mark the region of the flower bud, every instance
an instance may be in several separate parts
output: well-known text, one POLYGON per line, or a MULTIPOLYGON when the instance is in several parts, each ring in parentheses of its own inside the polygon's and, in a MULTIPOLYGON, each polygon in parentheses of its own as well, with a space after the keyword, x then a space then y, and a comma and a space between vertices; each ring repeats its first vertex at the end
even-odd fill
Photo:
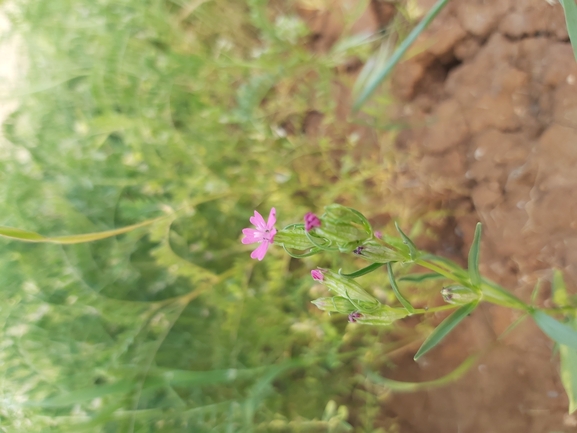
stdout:
POLYGON ((274 240, 275 244, 281 245, 288 248, 299 250, 308 250, 314 246, 307 237, 305 233, 305 229, 300 225, 294 225, 277 231, 274 240))
POLYGON ((350 313, 348 317, 348 321, 351 323, 356 323, 359 319, 363 317, 363 316, 360 312, 356 311, 351 313, 350 313))
POLYGON ((386 305, 382 305, 377 309, 370 313, 364 313, 359 317, 355 317, 356 323, 370 325, 386 326, 390 325, 394 322, 405 317, 409 314, 406 309, 402 308, 396 308, 390 307, 386 305))
POLYGON ((311 271, 311 274, 314 279, 321 282, 331 290, 340 296, 355 301, 363 301, 374 305, 378 304, 378 300, 365 291, 354 279, 341 275, 325 269, 318 269, 311 271))
POLYGON ((353 252, 356 255, 372 263, 384 263, 404 261, 404 257, 397 252, 391 248, 382 245, 375 242, 370 242, 370 241, 356 248, 353 252))
POLYGON ((349 314, 357 309, 348 299, 338 296, 333 297, 325 297, 317 299, 311 302, 318 308, 323 311, 336 312, 344 314, 349 314))
POLYGON ((450 285, 452 286, 445 287, 441 290, 441 294, 446 302, 451 304, 460 305, 468 304, 472 302, 480 299, 480 294, 471 288, 459 285, 450 285))
POLYGON ((361 241, 365 240, 371 236, 370 228, 366 227, 368 223, 355 212, 351 209, 341 205, 333 204, 325 208, 325 213, 321 219, 321 226, 315 229, 315 234, 321 237, 325 238, 338 244, 347 244, 353 242, 361 241))
POLYGON ((321 222, 319 218, 313 213, 309 212, 309 213, 305 214, 304 218, 305 230, 307 232, 315 228, 317 228, 321 226, 321 222))
POLYGON ((311 274, 312 278, 316 281, 322 281, 324 280, 324 276, 322 270, 318 269, 314 269, 316 270, 311 270, 311 274))

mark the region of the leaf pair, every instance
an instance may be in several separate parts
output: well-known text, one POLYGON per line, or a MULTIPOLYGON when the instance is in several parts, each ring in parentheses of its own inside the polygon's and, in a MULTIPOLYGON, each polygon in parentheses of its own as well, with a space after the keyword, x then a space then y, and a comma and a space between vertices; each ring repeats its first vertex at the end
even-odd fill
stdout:
MULTIPOLYGON (((474 311, 478 304, 477 300, 460 307, 444 320, 435 329, 424 342, 413 358, 417 360, 441 342, 460 322, 474 311)), ((470 283, 473 289, 480 290, 482 280, 480 275, 479 268, 480 242, 482 230, 481 222, 476 227, 473 243, 469 253, 468 264, 468 268, 470 283)))

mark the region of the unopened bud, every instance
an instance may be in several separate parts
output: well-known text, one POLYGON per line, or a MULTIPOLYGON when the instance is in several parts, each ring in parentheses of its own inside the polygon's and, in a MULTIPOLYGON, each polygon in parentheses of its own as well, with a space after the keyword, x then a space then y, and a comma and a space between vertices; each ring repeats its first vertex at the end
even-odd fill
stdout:
POLYGON ((305 230, 307 232, 315 228, 317 228, 321 226, 321 222, 319 218, 313 213, 309 212, 309 213, 305 214, 304 218, 305 230))
POLYGON ((344 314, 349 314, 357 309, 348 299, 338 296, 333 297, 325 297, 317 299, 311 302, 318 308, 323 311, 336 312, 344 314))
POLYGON ((322 281, 324 280, 324 276, 322 270, 320 269, 314 269, 316 270, 311 270, 311 274, 312 278, 316 281, 322 281))
POLYGON ((382 245, 375 242, 368 242, 356 248, 353 253, 372 263, 385 263, 403 261, 403 256, 398 253, 393 249, 382 245))
POLYGON ((346 244, 365 240, 371 236, 370 229, 366 227, 366 220, 363 220, 356 212, 349 208, 338 204, 333 204, 325 208, 325 213, 322 217, 322 225, 315 230, 315 234, 338 244, 346 244))
POLYGON ((289 248, 299 250, 307 250, 315 246, 311 242, 306 235, 305 230, 302 225, 293 225, 286 228, 277 231, 274 240, 276 244, 284 246, 285 248, 289 248))
POLYGON ((342 297, 356 301, 363 301, 374 305, 378 303, 378 300, 365 291, 354 279, 335 273, 329 270, 324 270, 319 269, 311 271, 311 274, 314 279, 321 282, 338 295, 342 297))
POLYGON ((355 323, 364 316, 359 312, 357 311, 349 314, 348 319, 349 322, 351 323, 355 323))
POLYGON ((364 314, 360 317, 356 317, 356 323, 369 325, 386 326, 390 325, 394 322, 405 317, 409 314, 406 309, 402 308, 395 308, 383 305, 377 309, 370 313, 364 314))
POLYGON ((479 300, 480 296, 478 292, 471 288, 459 285, 450 285, 452 286, 445 287, 441 290, 441 294, 446 302, 451 304, 460 305, 468 304, 474 301, 479 300))

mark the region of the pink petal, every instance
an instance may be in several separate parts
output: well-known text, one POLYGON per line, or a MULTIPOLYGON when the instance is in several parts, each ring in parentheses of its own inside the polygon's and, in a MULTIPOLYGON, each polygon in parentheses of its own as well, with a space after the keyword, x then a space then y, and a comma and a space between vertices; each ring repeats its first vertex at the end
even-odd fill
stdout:
POLYGON ((260 213, 258 213, 255 209, 254 214, 254 216, 250 218, 250 222, 258 229, 262 230, 266 229, 266 225, 264 220, 260 213))
POLYGON ((267 223, 266 228, 270 230, 274 228, 274 224, 276 223, 276 210, 273 206, 270 211, 267 223))
POLYGON ((270 244, 268 242, 264 241, 251 253, 251 258, 256 259, 260 261, 264 258, 266 254, 270 244))
POLYGON ((318 281, 322 281, 324 280, 324 276, 321 270, 319 269, 314 269, 316 270, 311 270, 311 275, 314 280, 318 281))
POLYGON ((262 233, 258 230, 250 228, 246 228, 242 230, 242 232, 244 236, 242 240, 240 241, 244 244, 251 244, 253 243, 262 241, 262 233))

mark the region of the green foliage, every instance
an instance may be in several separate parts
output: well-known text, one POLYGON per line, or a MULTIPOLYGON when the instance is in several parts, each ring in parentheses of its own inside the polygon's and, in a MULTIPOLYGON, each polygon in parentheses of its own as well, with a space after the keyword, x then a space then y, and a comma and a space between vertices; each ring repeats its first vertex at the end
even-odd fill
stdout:
POLYGON ((557 343, 568 347, 577 351, 577 331, 573 329, 569 326, 558 321, 540 310, 536 310, 531 313, 532 317, 544 333, 557 343))
MULTIPOLYGON (((577 410, 577 349, 563 344, 559 344, 560 364, 560 374, 563 385, 569 400, 569 413, 571 414, 577 410)), ((561 307, 566 307, 570 305, 570 301, 567 290, 562 271, 558 269, 553 272, 552 289, 552 298, 555 304, 561 307)), ((576 311, 573 309, 568 311, 567 325, 573 330, 577 332, 577 319, 575 315, 576 311)))
POLYGON ((457 367, 445 376, 430 381, 422 382, 405 382, 389 379, 381 376, 373 372, 369 372, 368 377, 374 384, 382 385, 396 392, 412 392, 422 390, 428 390, 444 386, 462 378, 477 361, 480 355, 472 355, 467 358, 457 367))
POLYGON ((453 329, 477 307, 478 302, 472 302, 472 303, 464 305, 459 308, 450 315, 434 329, 432 333, 427 338, 414 356, 414 359, 417 360, 440 343, 453 329))
MULTIPOLYGON (((301 41, 307 29, 286 5, 272 10, 262 0, 208 2, 111 0, 17 0, 11 17, 27 58, 28 71, 18 90, 19 106, 3 127, 7 142, 0 153, 0 200, 3 204, 1 235, 44 242, 40 245, 0 240, 1 352, 4 405, 0 409, 0 424, 5 432, 151 432, 238 432, 269 431, 284 423, 294 430, 349 431, 345 409, 324 411, 329 400, 345 401, 356 381, 354 374, 360 361, 348 362, 358 348, 343 344, 350 330, 344 318, 321 315, 310 309, 310 270, 317 262, 295 263, 276 249, 257 267, 238 240, 254 208, 277 208, 280 226, 343 194, 363 202, 365 180, 381 169, 361 163, 340 182, 340 169, 322 141, 311 140, 302 133, 307 115, 315 110, 329 123, 336 117, 330 89, 336 79, 334 64, 357 47, 343 48, 337 55, 312 55, 301 41), (66 235, 92 233, 81 238, 66 235)), ((360 347, 377 344, 382 333, 376 330, 358 338, 360 347)))
POLYGON ((448 3, 449 0, 438 0, 429 11, 401 43, 391 55, 390 42, 385 42, 381 50, 371 61, 367 62, 363 70, 359 76, 355 84, 356 96, 354 103, 354 107, 357 111, 368 100, 385 78, 387 78, 394 68, 402 59, 409 48, 440 12, 448 3))
POLYGON ((410 303, 402 294, 399 289, 394 276, 392 268, 392 264, 389 262, 387 265, 387 270, 390 284, 396 296, 399 301, 407 311, 410 314, 414 313, 415 309, 410 303))
MULTIPOLYGON (((569 413, 574 413, 577 409, 577 349, 564 345, 559 345, 560 359, 560 372, 563 385, 569 399, 569 413)), ((573 330, 577 330, 577 324, 574 319, 572 324, 573 330)))
POLYGON ((560 2, 563 7, 565 15, 567 28, 571 43, 572 44, 575 57, 577 60, 577 5, 574 0, 560 0, 560 2))

